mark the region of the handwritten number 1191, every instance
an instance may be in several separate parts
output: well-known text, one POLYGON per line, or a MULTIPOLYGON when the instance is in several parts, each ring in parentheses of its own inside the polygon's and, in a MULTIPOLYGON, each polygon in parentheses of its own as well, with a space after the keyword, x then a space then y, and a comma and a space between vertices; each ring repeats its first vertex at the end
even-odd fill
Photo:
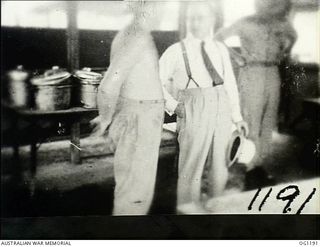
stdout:
MULTIPOLYGON (((294 200, 300 193, 298 186, 294 185, 290 185, 280 190, 276 197, 278 200, 287 201, 288 201, 286 205, 283 210, 283 213, 287 213, 291 211, 290 205, 294 200), (283 194, 291 190, 293 192, 285 196, 283 194)), ((311 199, 315 193, 317 188, 313 188, 312 192, 309 195, 297 211, 296 214, 301 214, 302 211, 306 205, 311 199)), ((271 187, 264 197, 261 202, 258 209, 261 212, 262 208, 266 202, 272 191, 271 187)), ((249 212, 251 210, 254 203, 258 197, 261 191, 260 187, 257 191, 248 207, 249 212)))

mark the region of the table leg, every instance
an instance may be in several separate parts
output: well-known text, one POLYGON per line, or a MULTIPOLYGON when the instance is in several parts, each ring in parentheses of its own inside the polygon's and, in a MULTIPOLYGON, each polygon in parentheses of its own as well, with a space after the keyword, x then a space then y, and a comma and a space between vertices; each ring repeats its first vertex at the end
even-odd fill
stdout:
POLYGON ((70 146, 71 158, 71 163, 74 164, 79 164, 81 163, 80 150, 81 152, 80 143, 80 123, 78 122, 76 122, 72 124, 71 129, 71 142, 70 146))
POLYGON ((16 178, 18 182, 19 181, 21 180, 23 171, 21 166, 20 159, 19 150, 19 146, 16 142, 13 146, 13 170, 14 178, 16 178))
POLYGON ((37 168, 37 149, 36 142, 33 142, 31 145, 31 175, 34 176, 35 176, 37 168))
POLYGON ((23 170, 21 166, 19 150, 19 134, 17 126, 17 120, 15 119, 12 123, 12 127, 10 130, 10 131, 13 135, 12 134, 13 140, 13 146, 12 144, 13 152, 13 174, 15 179, 20 182, 23 176, 23 170))
POLYGON ((35 178, 37 170, 37 142, 35 141, 34 140, 31 144, 31 153, 30 151, 31 157, 31 164, 30 171, 31 175, 30 182, 30 192, 31 196, 33 196, 35 192, 35 178))

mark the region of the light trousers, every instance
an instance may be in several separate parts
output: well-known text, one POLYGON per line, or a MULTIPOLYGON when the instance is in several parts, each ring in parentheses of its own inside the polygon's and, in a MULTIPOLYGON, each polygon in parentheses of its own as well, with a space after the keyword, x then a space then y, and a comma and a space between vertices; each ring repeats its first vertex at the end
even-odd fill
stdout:
POLYGON ((240 95, 243 112, 243 118, 248 123, 249 129, 249 139, 253 140, 256 146, 256 154, 250 166, 250 167, 261 166, 264 160, 270 153, 272 145, 272 131, 277 130, 279 102, 280 98, 280 80, 278 68, 274 66, 267 67, 263 66, 248 66, 241 69, 240 76, 240 95))
POLYGON ((153 199, 160 145, 164 114, 164 100, 149 100, 143 101, 120 98, 115 115, 106 136, 107 142, 114 150, 114 171, 115 183, 114 200, 113 215, 147 215, 153 199))
POLYGON ((223 86, 218 86, 210 88, 196 88, 183 90, 179 92, 179 102, 183 102, 185 107, 185 118, 177 118, 177 125, 179 148, 179 171, 177 195, 178 205, 194 202, 200 202, 201 198, 201 179, 206 162, 210 169, 209 176, 211 196, 215 197, 221 195, 224 190, 228 176, 228 170, 226 164, 226 155, 227 147, 231 134, 231 111, 228 97, 223 86))

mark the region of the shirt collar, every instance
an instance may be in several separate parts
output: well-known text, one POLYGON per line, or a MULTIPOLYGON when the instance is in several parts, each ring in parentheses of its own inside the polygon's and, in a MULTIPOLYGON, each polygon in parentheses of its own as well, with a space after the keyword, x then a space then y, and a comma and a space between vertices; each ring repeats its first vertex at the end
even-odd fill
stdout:
POLYGON ((187 32, 186 39, 187 40, 192 42, 201 43, 201 41, 205 41, 206 43, 214 41, 213 40, 213 32, 211 31, 209 35, 203 40, 201 40, 195 37, 194 36, 191 32, 187 32))

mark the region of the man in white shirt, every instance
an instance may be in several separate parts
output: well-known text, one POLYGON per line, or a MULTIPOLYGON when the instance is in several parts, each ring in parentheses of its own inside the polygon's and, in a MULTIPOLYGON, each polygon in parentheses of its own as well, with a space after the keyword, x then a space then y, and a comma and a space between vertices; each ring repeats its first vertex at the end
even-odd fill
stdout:
POLYGON ((224 190, 228 176, 228 172, 226 164, 226 150, 231 133, 232 121, 239 131, 243 129, 247 135, 248 130, 247 125, 243 120, 241 115, 237 85, 227 48, 221 43, 213 41, 213 30, 216 22, 215 7, 206 2, 193 2, 188 5, 186 17, 187 25, 187 37, 181 42, 174 44, 167 49, 160 59, 160 75, 163 85, 166 102, 166 111, 171 115, 176 113, 179 148, 179 173, 177 194, 178 198, 178 206, 187 203, 199 203, 201 199, 201 179, 206 162, 209 162, 211 185, 209 189, 213 197, 221 195, 224 190))

